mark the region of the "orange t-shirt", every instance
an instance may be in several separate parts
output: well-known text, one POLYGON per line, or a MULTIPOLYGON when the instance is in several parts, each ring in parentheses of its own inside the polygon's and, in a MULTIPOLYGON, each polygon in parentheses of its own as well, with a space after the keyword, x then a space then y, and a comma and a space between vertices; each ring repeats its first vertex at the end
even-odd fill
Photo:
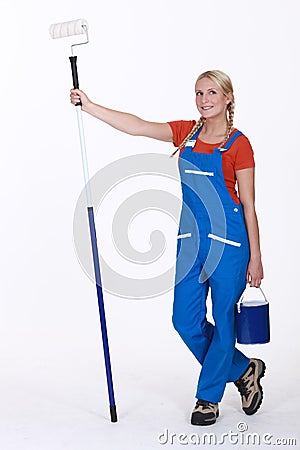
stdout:
MULTIPOLYGON (((236 188, 236 175, 234 171, 249 168, 253 168, 255 165, 252 146, 246 136, 240 135, 234 142, 230 148, 230 149, 222 153, 222 167, 225 183, 226 186, 232 198, 236 203, 240 203, 236 188)), ((174 146, 178 147, 187 135, 189 134, 196 122, 197 121, 173 121, 168 123, 172 129, 174 146)), ((214 149, 221 143, 209 144, 201 141, 201 132, 192 151, 209 154, 214 152, 214 149)), ((231 134, 236 130, 235 128, 231 134)))

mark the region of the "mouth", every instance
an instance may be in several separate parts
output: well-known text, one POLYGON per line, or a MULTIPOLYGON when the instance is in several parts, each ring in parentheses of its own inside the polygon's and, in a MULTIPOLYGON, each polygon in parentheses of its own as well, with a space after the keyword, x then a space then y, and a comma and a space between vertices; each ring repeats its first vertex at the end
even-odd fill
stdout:
POLYGON ((213 106, 204 106, 200 108, 204 111, 207 111, 213 108, 213 106))

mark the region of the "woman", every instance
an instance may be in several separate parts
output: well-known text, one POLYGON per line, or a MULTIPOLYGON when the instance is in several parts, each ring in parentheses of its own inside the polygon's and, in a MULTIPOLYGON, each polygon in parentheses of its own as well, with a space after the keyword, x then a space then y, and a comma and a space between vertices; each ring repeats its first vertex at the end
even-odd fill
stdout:
POLYGON ((197 108, 201 116, 199 121, 180 121, 164 123, 148 122, 134 115, 109 109, 91 102, 84 91, 71 89, 71 104, 81 101, 82 110, 119 130, 131 135, 148 137, 172 143, 178 147, 172 156, 179 151, 179 166, 182 183, 183 204, 179 228, 173 316, 173 325, 202 366, 196 394, 197 401, 191 417, 191 423, 195 425, 209 425, 215 423, 219 413, 218 404, 222 399, 227 382, 234 382, 241 394, 243 411, 249 415, 255 414, 261 404, 263 395, 260 380, 264 375, 265 363, 258 359, 249 359, 235 347, 235 329, 234 320, 235 306, 247 283, 258 288, 263 277, 258 226, 254 203, 254 162, 252 148, 247 138, 233 127, 234 107, 233 87, 230 78, 223 72, 216 70, 205 72, 198 77, 195 87, 197 108), (206 320, 206 299, 210 287, 215 325, 206 320))

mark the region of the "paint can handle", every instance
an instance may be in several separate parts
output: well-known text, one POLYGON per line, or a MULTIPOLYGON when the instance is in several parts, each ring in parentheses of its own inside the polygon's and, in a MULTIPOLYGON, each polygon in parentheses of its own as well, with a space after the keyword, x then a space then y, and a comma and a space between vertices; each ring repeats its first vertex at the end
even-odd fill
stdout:
MULTIPOLYGON (((245 294, 245 292, 247 288, 246 286, 246 288, 242 294, 238 302, 237 303, 237 310, 239 314, 240 312, 241 304, 242 304, 245 294)), ((260 286, 259 289, 266 303, 269 303, 264 292, 260 286)))

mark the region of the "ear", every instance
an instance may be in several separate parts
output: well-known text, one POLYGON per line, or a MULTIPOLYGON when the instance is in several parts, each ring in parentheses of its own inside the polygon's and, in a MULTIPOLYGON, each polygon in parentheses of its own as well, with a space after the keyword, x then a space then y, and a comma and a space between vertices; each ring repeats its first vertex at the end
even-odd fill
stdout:
POLYGON ((226 96, 226 105, 229 105, 232 101, 232 94, 230 93, 229 92, 226 96))

